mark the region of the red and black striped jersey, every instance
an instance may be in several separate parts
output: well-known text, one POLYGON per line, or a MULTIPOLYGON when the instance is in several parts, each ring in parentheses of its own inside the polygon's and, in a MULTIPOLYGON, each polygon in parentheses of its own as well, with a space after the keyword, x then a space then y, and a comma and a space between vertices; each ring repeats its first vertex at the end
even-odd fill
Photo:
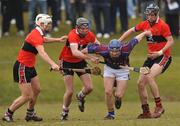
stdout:
MULTIPOLYGON (((150 36, 146 37, 147 42, 148 46, 148 53, 155 52, 155 51, 159 51, 165 46, 167 42, 166 37, 171 36, 171 33, 169 27, 164 21, 159 18, 158 18, 155 24, 152 27, 150 24, 147 20, 140 23, 135 26, 135 31, 143 31, 150 30, 152 32, 152 36, 150 36)), ((163 53, 166 55, 170 55, 171 51, 170 47, 169 49, 168 49, 163 53)))
POLYGON ((77 29, 73 29, 73 31, 72 29, 68 35, 68 39, 66 44, 63 48, 60 54, 59 59, 61 59, 67 62, 70 62, 74 63, 82 61, 83 59, 78 58, 74 56, 73 55, 69 46, 69 45, 73 43, 77 43, 78 45, 79 50, 83 49, 84 48, 90 43, 94 43, 96 39, 95 40, 95 35, 90 31, 89 30, 88 34, 84 37, 83 38, 79 36, 77 31, 75 30, 77 29))
POLYGON ((17 59, 18 61, 28 67, 34 67, 36 59, 36 54, 38 53, 35 47, 39 45, 42 45, 44 42, 43 34, 44 36, 44 34, 42 30, 38 27, 37 27, 31 31, 27 36, 25 40, 24 45, 23 44, 22 48, 19 52, 17 59))

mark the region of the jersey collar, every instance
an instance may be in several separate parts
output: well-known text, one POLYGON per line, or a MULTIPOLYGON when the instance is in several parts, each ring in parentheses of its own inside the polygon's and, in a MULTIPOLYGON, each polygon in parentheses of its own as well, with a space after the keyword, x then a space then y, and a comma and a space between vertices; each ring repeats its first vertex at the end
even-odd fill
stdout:
POLYGON ((35 29, 39 31, 42 36, 44 36, 44 33, 40 27, 36 26, 36 28, 35 29))

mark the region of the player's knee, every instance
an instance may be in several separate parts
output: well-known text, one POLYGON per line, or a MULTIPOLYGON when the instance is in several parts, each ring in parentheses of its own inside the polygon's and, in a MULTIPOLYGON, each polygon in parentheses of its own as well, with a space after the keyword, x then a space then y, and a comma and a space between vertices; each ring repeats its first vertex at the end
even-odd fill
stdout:
POLYGON ((119 92, 116 92, 116 97, 120 99, 123 97, 123 94, 119 92))
POLYGON ((148 77, 142 77, 144 78, 140 78, 137 82, 138 86, 142 86, 145 85, 147 78, 148 77))
POLYGON ((40 91, 41 93, 41 89, 39 88, 34 91, 34 95, 37 95, 35 96, 39 95, 40 91))
POLYGON ((138 80, 137 84, 138 82, 138 88, 139 90, 143 90, 145 86, 145 81, 146 83, 145 79, 142 79, 138 80))
POLYGON ((154 76, 150 74, 147 76, 147 79, 148 83, 149 83, 154 80, 154 76))
POLYGON ((23 97, 25 101, 29 101, 33 99, 33 95, 29 93, 23 96, 23 97))
POLYGON ((138 83, 138 88, 139 90, 143 90, 145 86, 144 83, 138 83))
POLYGON ((88 92, 88 93, 93 91, 93 86, 91 85, 89 85, 85 87, 87 92, 88 92))
POLYGON ((73 90, 68 90, 67 92, 66 90, 66 95, 68 95, 68 97, 72 97, 73 93, 73 90))
POLYGON ((110 90, 105 90, 105 95, 108 96, 112 96, 112 91, 110 90))

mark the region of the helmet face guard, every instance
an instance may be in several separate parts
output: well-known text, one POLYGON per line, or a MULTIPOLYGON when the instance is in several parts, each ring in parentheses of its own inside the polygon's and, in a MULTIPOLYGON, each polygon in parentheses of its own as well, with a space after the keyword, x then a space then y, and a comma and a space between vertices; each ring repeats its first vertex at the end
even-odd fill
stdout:
POLYGON ((147 15, 154 14, 156 17, 159 12, 159 7, 154 3, 152 3, 150 4, 146 7, 146 9, 144 13, 147 15))
POLYGON ((111 40, 108 46, 109 52, 111 57, 114 58, 119 57, 119 56, 121 53, 122 43, 119 41, 115 39, 111 40))
POLYGON ((89 31, 89 23, 88 19, 81 17, 77 19, 76 22, 76 27, 79 34, 79 35, 83 37, 86 36, 86 35, 89 31))
POLYGON ((155 24, 156 20, 157 20, 159 11, 159 7, 154 3, 150 3, 152 4, 149 4, 146 8, 145 12, 144 12, 146 15, 147 20, 149 21, 151 25, 155 24))
POLYGON ((41 23, 44 23, 44 25, 49 25, 47 24, 52 23, 52 19, 51 16, 50 16, 47 14, 38 14, 36 17, 35 21, 36 25, 40 26, 41 23))

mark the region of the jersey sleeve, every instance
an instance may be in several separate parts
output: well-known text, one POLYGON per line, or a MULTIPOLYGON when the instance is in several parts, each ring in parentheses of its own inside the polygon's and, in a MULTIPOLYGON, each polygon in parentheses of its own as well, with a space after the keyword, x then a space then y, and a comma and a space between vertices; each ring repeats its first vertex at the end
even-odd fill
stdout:
POLYGON ((108 52, 108 48, 107 45, 101 44, 102 45, 94 44, 88 44, 87 49, 89 54, 90 53, 95 53, 103 56, 104 54, 108 52))
POLYGON ((30 43, 31 45, 35 47, 39 45, 43 45, 44 39, 40 34, 39 32, 35 31, 34 31, 28 35, 26 39, 26 41, 30 43))
POLYGON ((96 39, 95 34, 91 32, 90 33, 91 38, 90 36, 91 39, 92 40, 90 41, 94 43, 96 39))
POLYGON ((144 22, 142 22, 140 23, 135 26, 135 30, 136 32, 141 31, 143 31, 143 28, 144 22))
POLYGON ((74 43, 78 43, 78 39, 76 34, 72 31, 68 34, 68 40, 69 44, 74 43))
POLYGON ((132 50, 135 46, 137 43, 138 45, 138 40, 136 38, 132 38, 134 39, 130 40, 127 44, 123 45, 122 49, 121 49, 123 54, 125 54, 129 55, 132 50))
POLYGON ((88 54, 89 53, 96 53, 98 51, 99 45, 97 44, 91 43, 87 45, 88 54))

